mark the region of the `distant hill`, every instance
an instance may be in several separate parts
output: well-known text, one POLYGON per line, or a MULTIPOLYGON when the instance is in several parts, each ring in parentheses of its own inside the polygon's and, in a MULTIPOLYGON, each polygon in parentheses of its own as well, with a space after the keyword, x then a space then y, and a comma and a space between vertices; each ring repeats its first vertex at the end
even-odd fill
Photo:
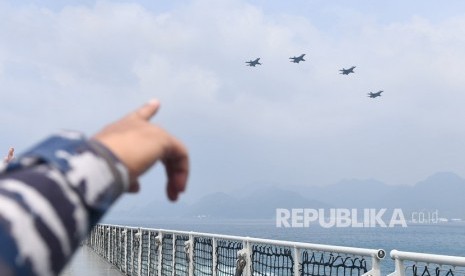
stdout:
POLYGON ((232 196, 220 195, 216 194, 207 196, 192 205, 187 215, 192 216, 201 215, 205 215, 209 217, 226 218, 275 218, 275 213, 277 208, 324 208, 329 206, 328 204, 307 198, 295 192, 273 187, 257 190, 241 198, 240 195, 232 196))
POLYGON ((166 202, 153 201, 148 204, 127 210, 123 211, 116 211, 110 214, 111 217, 152 218, 195 217, 202 217, 228 219, 251 218, 267 218, 271 219, 275 217, 276 208, 329 208, 328 204, 314 200, 309 199, 295 192, 271 187, 272 188, 259 189, 245 195, 231 195, 224 193, 216 193, 208 194, 192 204, 173 204, 166 202))
POLYGON ((302 194, 308 197, 320 200, 338 208, 381 208, 386 207, 385 200, 382 199, 387 195, 395 191, 397 187, 389 186, 382 182, 372 179, 346 179, 332 185, 321 187, 309 187, 305 189, 302 189, 302 194))
POLYGON ((240 207, 238 203, 238 199, 233 196, 223 193, 213 193, 205 196, 190 206, 188 210, 180 215, 184 216, 193 217, 199 216, 214 217, 239 218, 243 214, 240 207))

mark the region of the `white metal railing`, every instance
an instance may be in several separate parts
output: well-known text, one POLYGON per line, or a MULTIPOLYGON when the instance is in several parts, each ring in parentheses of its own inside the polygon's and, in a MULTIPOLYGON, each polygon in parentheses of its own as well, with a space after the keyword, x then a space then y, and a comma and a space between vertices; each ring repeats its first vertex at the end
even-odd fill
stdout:
POLYGON ((444 276, 465 275, 465 257, 430 254, 392 250, 390 253, 391 258, 395 261, 395 271, 387 276, 426 275, 444 276))
POLYGON ((385 256, 385 251, 380 249, 369 249, 283 241, 224 235, 119 226, 115 225, 98 224, 91 232, 87 240, 87 245, 115 266, 123 273, 127 275, 162 276, 193 275, 230 276, 273 275, 279 276, 302 275, 353 276, 381 276, 380 269, 380 262, 385 256))

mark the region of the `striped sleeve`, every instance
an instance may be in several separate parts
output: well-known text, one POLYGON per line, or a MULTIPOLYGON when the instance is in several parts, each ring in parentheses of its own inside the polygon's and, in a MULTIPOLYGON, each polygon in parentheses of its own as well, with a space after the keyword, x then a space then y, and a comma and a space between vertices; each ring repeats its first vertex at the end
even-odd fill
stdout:
POLYGON ((88 140, 78 133, 65 132, 48 138, 10 163, 0 165, 0 275, 57 275, 70 258, 80 242, 119 196, 128 189, 129 181, 127 169, 110 151, 96 141, 88 140))

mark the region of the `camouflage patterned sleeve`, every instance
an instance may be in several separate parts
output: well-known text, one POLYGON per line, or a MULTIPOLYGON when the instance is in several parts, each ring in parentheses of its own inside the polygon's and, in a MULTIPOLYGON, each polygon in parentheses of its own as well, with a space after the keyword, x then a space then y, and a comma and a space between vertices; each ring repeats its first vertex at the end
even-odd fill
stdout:
POLYGON ((0 275, 57 275, 64 266, 80 242, 119 196, 128 189, 129 181, 127 169, 110 151, 96 141, 88 140, 78 133, 66 132, 49 138, 7 164, 0 164, 0 275))

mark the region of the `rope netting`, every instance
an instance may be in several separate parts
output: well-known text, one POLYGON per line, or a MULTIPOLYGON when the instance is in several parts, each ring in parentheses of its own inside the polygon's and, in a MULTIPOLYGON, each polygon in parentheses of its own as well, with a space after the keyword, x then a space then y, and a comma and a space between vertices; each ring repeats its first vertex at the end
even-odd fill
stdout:
POLYGON ((150 247, 149 249, 150 241, 149 242, 150 235, 150 231, 146 230, 143 230, 141 236, 141 247, 142 245, 141 252, 141 258, 140 256, 141 261, 141 265, 140 272, 141 270, 141 275, 148 275, 149 269, 149 253, 150 247))
POLYGON ((126 236, 127 234, 126 247, 126 258, 125 262, 126 266, 126 271, 127 275, 131 275, 132 271, 133 271, 132 262, 132 249, 133 243, 132 234, 132 230, 127 230, 126 236))
POLYGON ((235 276, 237 256, 237 252, 243 248, 243 242, 222 240, 218 240, 216 249, 217 259, 216 270, 218 271, 218 275, 226 276, 230 275, 231 276, 235 276))
POLYGON ((110 259, 109 259, 112 264, 116 264, 117 260, 117 257, 119 253, 117 248, 119 243, 119 241, 117 235, 117 229, 113 227, 111 227, 110 232, 111 233, 110 240, 111 245, 110 254, 110 259))
POLYGON ((194 240, 194 276, 208 276, 213 275, 213 242, 211 238, 207 238, 195 237, 194 240))
POLYGON ((141 234, 139 231, 135 230, 133 230, 131 234, 132 234, 132 239, 133 243, 131 255, 132 263, 132 274, 129 275, 138 275, 139 267, 139 248, 141 245, 141 240, 140 242, 141 234))
POLYGON ((410 269, 406 268, 406 275, 411 276, 464 276, 465 274, 465 270, 462 266, 461 268, 455 267, 448 265, 441 265, 443 266, 436 265, 436 266, 429 264, 431 265, 421 265, 413 264, 410 269))
POLYGON ((293 275, 294 263, 291 250, 287 248, 276 247, 269 245, 252 245, 252 271, 253 275, 266 276, 272 275, 281 276, 288 276, 293 275))
POLYGON ((151 231, 150 234, 150 251, 149 258, 150 262, 149 269, 149 276, 158 276, 158 266, 159 260, 158 256, 159 244, 157 241, 157 233, 151 231))
POLYGON ((161 275, 164 276, 172 276, 173 266, 173 235, 171 234, 163 234, 162 245, 162 255, 161 253, 162 260, 161 275))
POLYGON ((121 228, 117 228, 116 231, 116 246, 117 251, 115 263, 117 267, 122 267, 124 260, 124 249, 123 244, 124 246, 125 239, 124 235, 122 233, 123 229, 121 228))
POLYGON ((175 268, 174 266, 176 276, 181 276, 188 275, 189 269, 189 255, 190 254, 186 253, 185 246, 185 242, 189 241, 189 236, 185 235, 176 235, 175 238, 175 248, 176 246, 175 255, 175 268))
POLYGON ((360 276, 368 271, 366 260, 362 257, 347 256, 334 253, 304 251, 302 255, 301 275, 306 276, 360 276))

